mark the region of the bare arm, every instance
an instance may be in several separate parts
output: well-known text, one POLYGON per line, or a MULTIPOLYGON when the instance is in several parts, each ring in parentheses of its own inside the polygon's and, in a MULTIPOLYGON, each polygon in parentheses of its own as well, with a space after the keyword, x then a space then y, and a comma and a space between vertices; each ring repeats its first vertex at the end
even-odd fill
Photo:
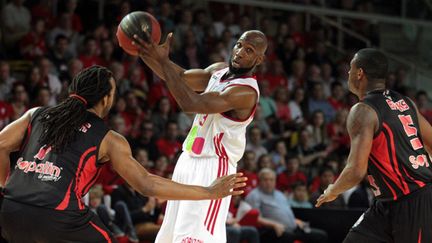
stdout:
MULTIPOLYGON (((194 69, 186 70, 181 67, 173 62, 170 61, 164 64, 169 65, 171 69, 180 74, 180 80, 184 81, 187 85, 190 88, 194 91, 198 91, 199 92, 204 91, 212 74, 217 70, 221 69, 227 66, 224 62, 215 63, 211 65, 205 69, 194 69)), ((159 77, 163 80, 166 80, 162 65, 156 60, 144 54, 140 54, 141 58, 148 67, 159 77)), ((169 50, 169 43, 167 37, 167 41, 159 46, 157 47, 169 50)), ((171 38, 172 34, 169 34, 169 38, 171 38)), ((135 41, 140 42, 140 39, 135 41)))
POLYGON ((246 178, 238 178, 239 174, 223 177, 208 187, 183 185, 161 177, 151 174, 133 158, 130 147, 126 139, 121 135, 115 132, 110 131, 102 142, 100 149, 100 157, 103 161, 110 160, 118 174, 123 178, 136 190, 142 195, 158 197, 162 199, 179 200, 200 200, 221 198, 230 195, 239 195, 244 191, 231 191, 231 189, 242 187, 246 178))
POLYGON ((31 114, 38 108, 33 108, 25 113, 25 114, 18 119, 11 123, 3 129, 0 133, 0 187, 3 187, 5 185, 7 176, 8 176, 10 164, 10 153, 19 150, 21 144, 26 133, 27 128, 31 120, 31 114))
POLYGON ((432 127, 430 123, 424 118, 422 114, 420 114, 417 110, 418 121, 419 119, 419 124, 421 135, 422 140, 424 144, 424 146, 429 155, 432 156, 432 127))
POLYGON ((368 106, 362 103, 359 103, 353 107, 348 117, 347 124, 348 131, 351 139, 351 148, 347 163, 343 171, 334 184, 330 185, 320 197, 318 198, 316 206, 318 207, 323 203, 332 201, 336 199, 338 195, 358 184, 363 179, 367 172, 368 159, 372 146, 374 133, 378 125, 378 118, 376 112, 368 106))

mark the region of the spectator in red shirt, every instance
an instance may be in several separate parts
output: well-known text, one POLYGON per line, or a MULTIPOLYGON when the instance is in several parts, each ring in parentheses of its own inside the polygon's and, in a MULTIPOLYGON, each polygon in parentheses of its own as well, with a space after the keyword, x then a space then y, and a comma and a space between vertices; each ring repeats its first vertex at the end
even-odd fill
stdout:
POLYGON ((346 122, 348 114, 348 110, 344 109, 336 112, 336 114, 334 120, 327 125, 327 130, 328 136, 331 140, 331 145, 329 149, 329 153, 336 150, 340 150, 340 152, 345 152, 345 153, 349 152, 350 142, 350 140, 346 126, 346 122))
POLYGON ((345 91, 342 84, 340 82, 336 81, 332 83, 331 84, 331 94, 328 99, 329 104, 337 111, 347 107, 346 106, 344 102, 345 96, 345 91))
POLYGON ((416 101, 418 108, 419 112, 430 122, 428 123, 432 123, 432 109, 429 103, 429 98, 426 92, 422 90, 416 94, 416 101))
POLYGON ((95 65, 102 65, 103 63, 101 59, 98 55, 98 49, 96 40, 92 37, 87 37, 85 41, 84 42, 85 48, 82 55, 81 54, 79 58, 83 64, 83 67, 86 68, 95 65))
POLYGON ((13 112, 11 105, 1 100, 0 101, 0 130, 1 130, 7 125, 8 125, 11 120, 13 112))
POLYGON ((286 163, 286 170, 279 174, 277 178, 277 183, 276 188, 287 194, 291 192, 293 184, 300 181, 301 182, 306 183, 307 181, 305 174, 303 172, 299 171, 299 166, 300 162, 298 157, 289 157, 286 163))
POLYGON ((244 176, 248 178, 246 182, 246 186, 244 187, 245 195, 247 195, 252 189, 256 188, 258 184, 257 167, 256 156, 254 152, 250 150, 246 150, 240 162, 242 166, 242 168, 238 172, 242 172, 244 176))
POLYGON ((68 0, 66 1, 65 12, 71 14, 72 22, 72 29, 79 33, 80 32, 83 30, 82 24, 80 16, 75 13, 75 12, 77 5, 77 0, 68 0))
POLYGON ((269 71, 264 75, 264 79, 268 80, 270 87, 270 92, 274 93, 273 92, 274 90, 278 88, 286 87, 287 85, 288 79, 287 81, 287 76, 284 70, 283 64, 279 59, 272 61, 269 71))
POLYGON ((176 153, 180 151, 182 147, 182 144, 177 140, 178 134, 178 127, 176 122, 174 121, 169 121, 166 126, 165 134, 162 138, 158 139, 156 143, 158 150, 161 155, 167 156, 170 160, 174 159, 176 153))
POLYGON ((39 18, 34 21, 33 25, 32 30, 21 39, 20 48, 21 55, 25 58, 31 60, 44 55, 48 52, 47 51, 45 40, 45 30, 46 24, 45 19, 39 18))

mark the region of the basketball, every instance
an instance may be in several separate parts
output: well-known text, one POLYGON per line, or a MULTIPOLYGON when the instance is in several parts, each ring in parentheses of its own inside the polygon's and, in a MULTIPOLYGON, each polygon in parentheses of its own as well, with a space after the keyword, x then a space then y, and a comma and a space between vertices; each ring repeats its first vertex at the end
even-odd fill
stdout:
POLYGON ((149 42, 148 36, 153 42, 159 44, 161 37, 161 30, 160 25, 156 18, 147 12, 141 11, 136 11, 131 13, 130 13, 123 18, 118 26, 116 35, 120 46, 124 51, 131 55, 136 56, 138 55, 138 49, 136 46, 132 45, 133 37, 135 34, 142 39, 147 42, 149 42))

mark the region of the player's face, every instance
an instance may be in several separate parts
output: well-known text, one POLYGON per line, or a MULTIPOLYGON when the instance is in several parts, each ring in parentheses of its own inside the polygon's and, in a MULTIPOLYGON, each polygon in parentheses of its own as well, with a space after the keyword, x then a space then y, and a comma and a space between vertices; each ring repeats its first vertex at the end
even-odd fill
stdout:
POLYGON ((355 60, 357 55, 357 53, 351 61, 350 64, 350 69, 348 73, 349 74, 348 81, 348 87, 351 92, 355 94, 357 89, 355 87, 358 82, 358 71, 359 71, 355 63, 355 60))
POLYGON ((230 72, 237 73, 241 72, 246 73, 253 69, 255 66, 260 64, 263 60, 263 55, 259 51, 257 47, 252 38, 246 35, 242 35, 239 39, 235 45, 232 52, 230 60, 230 72))

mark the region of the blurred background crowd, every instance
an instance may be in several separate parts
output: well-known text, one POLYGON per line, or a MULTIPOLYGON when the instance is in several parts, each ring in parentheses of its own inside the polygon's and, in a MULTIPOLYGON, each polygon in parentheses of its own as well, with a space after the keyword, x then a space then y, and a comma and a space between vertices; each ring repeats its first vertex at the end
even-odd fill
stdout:
MULTIPOLYGON (((32 107, 58 104, 68 94, 67 87, 75 75, 84 68, 94 65, 106 66, 113 72, 118 88, 117 99, 106 121, 110 128, 122 134, 129 140, 136 159, 152 173, 169 178, 172 174, 181 146, 193 119, 192 115, 181 112, 163 82, 148 69, 138 57, 129 56, 120 49, 115 34, 119 21, 131 11, 140 10, 150 12, 159 20, 163 32, 162 41, 169 32, 174 32, 174 43, 171 53, 172 60, 187 69, 205 67, 215 62, 228 61, 233 46, 242 32, 251 29, 259 29, 267 35, 269 42, 265 63, 257 68, 256 75, 261 91, 260 101, 253 122, 248 129, 246 151, 237 168, 249 178, 245 196, 233 199, 231 215, 227 220, 229 235, 228 242, 239 242, 243 239, 257 243, 266 232, 254 220, 236 216, 245 210, 244 203, 257 207, 259 216, 277 222, 271 230, 278 234, 278 225, 290 232, 289 222, 276 218, 259 206, 256 190, 281 192, 287 202, 282 207, 313 208, 317 198, 329 184, 333 183, 344 166, 350 147, 350 141, 346 128, 347 111, 359 100, 346 89, 351 56, 365 44, 348 37, 343 38, 345 54, 341 55, 325 43, 336 43, 336 33, 332 28, 322 25, 319 19, 313 19, 305 30, 305 14, 279 11, 204 1, 137 1, 106 0, 102 6, 98 1, 58 0, 2 0, 1 5, 0 90, 0 130, 32 107), (102 12, 103 18, 95 18, 102 12)), ((99 185, 92 189, 87 199, 89 204, 107 223, 118 236, 127 235, 130 240, 147 239, 150 243, 157 232, 163 216, 164 202, 156 199, 138 196, 107 164, 99 177, 99 185)), ((415 88, 407 77, 407 70, 401 65, 390 70, 388 77, 388 87, 411 97, 428 120, 432 123, 432 114, 427 91, 415 88)), ((374 12, 376 8, 397 11, 392 4, 377 0, 334 0, 330 1, 294 0, 289 2, 329 7, 368 13, 374 12)), ((351 208, 367 208, 374 197, 365 182, 324 207, 344 209, 351 208)), ((374 25, 365 21, 353 20, 345 26, 366 35, 378 47, 380 38, 374 25)), ((300 225, 307 231, 308 225, 300 225)))

